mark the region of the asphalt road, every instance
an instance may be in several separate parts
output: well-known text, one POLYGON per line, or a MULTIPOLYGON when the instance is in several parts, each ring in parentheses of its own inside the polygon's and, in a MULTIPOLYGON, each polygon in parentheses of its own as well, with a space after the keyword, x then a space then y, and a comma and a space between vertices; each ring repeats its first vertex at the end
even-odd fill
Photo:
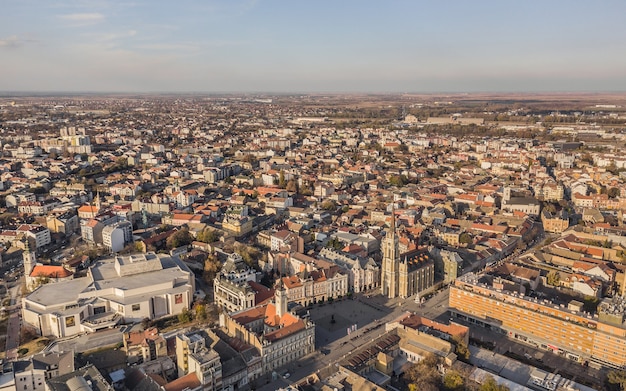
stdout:
POLYGON ((11 299, 9 309, 10 313, 7 326, 6 351, 6 361, 15 360, 19 357, 17 351, 19 346, 21 325, 21 288, 23 280, 23 276, 14 282, 9 283, 8 288, 8 293, 11 299))

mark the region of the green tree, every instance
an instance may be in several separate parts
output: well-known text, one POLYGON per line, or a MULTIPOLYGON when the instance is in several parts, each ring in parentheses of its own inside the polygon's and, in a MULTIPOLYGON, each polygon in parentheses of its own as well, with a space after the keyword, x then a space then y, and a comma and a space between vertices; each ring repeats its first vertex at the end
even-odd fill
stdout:
POLYGON ((463 244, 471 244, 472 242, 472 238, 470 234, 466 232, 463 232, 459 237, 459 242, 463 244))
POLYGON ((290 192, 298 192, 298 184, 296 180, 294 179, 292 179, 288 181, 286 185, 286 190, 290 192))
POLYGON ((222 235, 219 231, 214 229, 210 228, 207 227, 197 235, 197 240, 206 243, 212 243, 218 241, 222 235))
POLYGON ((332 210, 334 211, 337 207, 337 205, 335 201, 333 200, 326 200, 321 204, 321 208, 325 210, 331 211, 332 210))
POLYGON ((187 308, 183 308, 183 309, 179 315, 178 313, 178 319, 180 323, 187 323, 191 321, 191 314, 187 308))
POLYGON ((458 336, 454 336, 456 337, 453 337, 453 342, 455 343, 456 347, 456 353, 460 360, 463 361, 467 362, 469 360, 470 356, 470 351, 466 343, 465 344, 465 340, 458 336))
POLYGON ((620 189, 615 187, 612 187, 608 189, 607 193, 609 198, 613 199, 619 197, 620 197, 620 189))
POLYGON ((555 286, 559 286, 560 284, 560 275, 558 271, 554 270, 551 270, 546 276, 546 280, 549 285, 555 286))
POLYGON ((408 180, 406 176, 404 175, 392 175, 388 180, 390 184, 394 186, 401 187, 407 184, 408 180))
POLYGON ((438 359, 434 354, 428 354, 418 363, 413 365, 405 372, 404 377, 410 385, 415 385, 417 390, 424 391, 439 391, 441 384, 441 377, 437 369, 438 359))
POLYGON ((463 390, 465 385, 464 380, 460 373, 454 370, 448 370, 443 378, 443 386, 444 390, 449 391, 459 391, 463 390))
POLYGON ((481 391, 509 391, 509 388, 503 385, 499 385, 492 376, 488 376, 482 384, 480 388, 478 389, 481 391))

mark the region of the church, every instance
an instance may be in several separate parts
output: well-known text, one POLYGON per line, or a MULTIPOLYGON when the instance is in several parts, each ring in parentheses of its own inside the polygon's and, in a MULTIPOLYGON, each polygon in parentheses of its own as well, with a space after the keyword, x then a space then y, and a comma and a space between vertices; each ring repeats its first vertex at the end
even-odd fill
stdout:
POLYGON ((400 254, 399 247, 399 237, 396 231, 395 211, 392 208, 392 220, 390 229, 382 242, 383 257, 381 275, 381 284, 382 294, 390 298, 397 298, 395 297, 407 298, 425 290, 433 286, 434 282, 435 271, 434 262, 426 249, 416 249, 400 254))

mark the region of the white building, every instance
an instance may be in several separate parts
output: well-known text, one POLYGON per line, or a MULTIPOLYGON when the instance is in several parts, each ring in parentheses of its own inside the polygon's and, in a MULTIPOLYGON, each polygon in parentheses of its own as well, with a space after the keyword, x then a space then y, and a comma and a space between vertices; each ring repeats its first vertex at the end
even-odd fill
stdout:
POLYGON ((138 322, 146 318, 154 319, 178 314, 191 306, 195 289, 194 275, 180 259, 163 254, 146 253, 107 259, 98 262, 89 269, 87 277, 43 285, 22 299, 22 317, 24 325, 37 329, 40 334, 64 337, 111 327, 120 322, 138 322))
POLYGON ((127 221, 122 221, 113 225, 107 226, 102 229, 102 235, 103 245, 105 246, 113 252, 119 252, 124 248, 126 244, 132 242, 132 224, 127 221))

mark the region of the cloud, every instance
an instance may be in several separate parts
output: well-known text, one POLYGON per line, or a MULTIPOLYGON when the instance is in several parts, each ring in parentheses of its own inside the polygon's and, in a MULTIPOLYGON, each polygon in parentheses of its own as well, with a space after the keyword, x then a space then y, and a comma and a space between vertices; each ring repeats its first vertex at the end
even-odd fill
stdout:
POLYGON ((106 18, 103 14, 99 13, 73 13, 71 14, 59 15, 60 19, 67 21, 74 25, 84 25, 97 23, 102 21, 106 18))
POLYGON ((16 35, 14 35, 4 38, 0 38, 0 49, 3 48, 15 49, 23 46, 27 43, 35 42, 34 40, 30 39, 21 38, 16 35))

